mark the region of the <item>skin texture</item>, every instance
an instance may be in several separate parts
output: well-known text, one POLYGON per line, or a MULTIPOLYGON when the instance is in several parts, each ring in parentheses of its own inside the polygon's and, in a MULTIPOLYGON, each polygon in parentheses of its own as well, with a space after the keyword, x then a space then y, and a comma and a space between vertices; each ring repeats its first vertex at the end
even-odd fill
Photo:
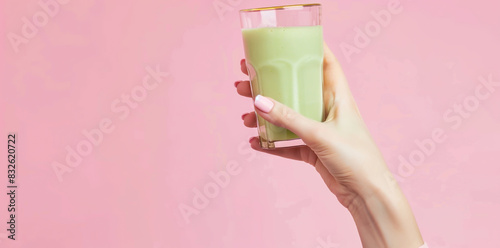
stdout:
MULTIPOLYGON (((255 110, 257 114, 273 124, 286 128, 298 135, 306 145, 301 146, 268 150, 260 148, 257 137, 250 138, 250 143, 252 148, 258 151, 290 159, 299 160, 313 165, 331 192, 336 196, 340 203, 350 211, 356 224, 364 248, 378 247, 417 248, 424 243, 409 204, 391 174, 378 148, 371 137, 350 91, 347 80, 336 58, 325 43, 323 68, 324 72, 324 84, 323 89, 326 121, 322 122, 317 122, 304 117, 284 105, 269 98, 273 102, 273 106, 270 110, 261 111, 257 104, 255 110)), ((239 95, 251 98, 250 81, 237 81, 235 85, 239 95)), ((253 128, 257 126, 255 114, 249 112, 242 116, 244 125, 253 128)), ((241 71, 247 75, 247 70, 244 59, 241 63, 241 71)))

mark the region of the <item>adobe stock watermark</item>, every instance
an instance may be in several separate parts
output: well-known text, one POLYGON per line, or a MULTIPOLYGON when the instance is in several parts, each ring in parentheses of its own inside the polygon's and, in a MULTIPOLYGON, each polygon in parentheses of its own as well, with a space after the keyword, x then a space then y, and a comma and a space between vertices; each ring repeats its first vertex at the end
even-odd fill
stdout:
MULTIPOLYGON (((479 83, 473 88, 473 93, 465 97, 459 102, 454 104, 443 113, 442 117, 444 122, 448 125, 448 129, 453 130, 458 130, 462 125, 465 120, 470 118, 483 102, 490 98, 493 93, 500 87, 500 81, 494 81, 492 73, 486 77, 482 76, 478 77, 479 83)), ((448 137, 446 128, 436 127, 431 131, 429 136, 421 140, 416 139, 414 141, 416 148, 410 151, 407 156, 398 155, 399 165, 397 169, 397 174, 394 175, 397 181, 402 182, 408 177, 412 175, 417 167, 423 164, 427 158, 435 153, 439 145, 443 143, 448 137)))
MULTIPOLYGON (((51 165, 54 172, 59 181, 62 182, 64 175, 73 171, 82 163, 84 158, 92 153, 93 149, 101 144, 106 134, 112 133, 116 128, 115 124, 111 117, 102 118, 95 127, 88 130, 86 129, 81 131, 83 138, 74 145, 73 146, 67 145, 65 148, 66 154, 64 162, 53 161, 51 165)), ((133 87, 127 94, 123 94, 112 101, 110 105, 111 112, 117 116, 119 120, 123 121, 128 118, 132 110, 137 109, 140 103, 146 99, 150 91, 156 89, 159 85, 169 74, 160 70, 160 66, 156 65, 155 69, 147 65, 145 69, 147 73, 143 78, 141 83, 139 83, 133 87)))
POLYGON ((213 6, 218 16, 220 21, 223 21, 225 17, 226 13, 234 11, 236 7, 242 3, 242 0, 214 0, 212 3, 213 6))
POLYGON ((355 27, 354 30, 355 33, 352 42, 341 42, 339 45, 342 52, 347 61, 347 62, 351 63, 353 54, 358 54, 362 52, 362 50, 369 46, 373 38, 375 38, 381 34, 383 28, 387 28, 392 21, 393 17, 401 13, 403 9, 399 0, 391 0, 387 5, 386 9, 383 9, 379 11, 371 11, 372 20, 368 21, 361 27, 355 27))
POLYGON ((340 244, 334 243, 333 242, 330 235, 329 234, 326 238, 326 239, 321 238, 323 237, 319 237, 315 240, 317 241, 317 245, 313 248, 339 248, 341 247, 340 244))
MULTIPOLYGON (((200 188, 193 188, 192 191, 193 195, 191 200, 191 204, 179 203, 178 208, 186 224, 189 224, 193 215, 199 215, 203 210, 209 206, 211 200, 217 197, 221 192, 225 188, 230 184, 232 177, 239 175, 243 169, 238 161, 234 160, 229 160, 226 164, 224 169, 215 172, 211 171, 208 174, 209 180, 200 188)), ((254 160, 257 155, 255 150, 252 149, 247 142, 241 142, 238 147, 238 155, 248 155, 246 161, 250 162, 254 160)))
POLYGON ((38 3, 40 9, 33 14, 31 18, 23 17, 21 18, 22 24, 21 29, 19 34, 11 32, 7 33, 7 38, 15 52, 15 53, 19 53, 19 47, 23 44, 28 44, 30 40, 34 38, 38 34, 39 30, 46 26, 52 18, 53 18, 59 13, 61 5, 65 5, 71 1, 67 0, 39 0, 38 3))

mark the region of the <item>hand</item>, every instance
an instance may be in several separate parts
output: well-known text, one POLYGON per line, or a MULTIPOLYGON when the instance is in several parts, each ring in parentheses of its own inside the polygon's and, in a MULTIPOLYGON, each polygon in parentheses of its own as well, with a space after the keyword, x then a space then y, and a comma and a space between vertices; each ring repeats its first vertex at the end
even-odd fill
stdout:
MULTIPOLYGON (((369 181, 385 180, 388 170, 380 153, 369 134, 351 93, 346 79, 338 62, 326 45, 324 51, 324 101, 326 113, 326 120, 321 123, 306 118, 280 103, 268 98, 263 99, 272 102, 273 108, 268 113, 256 107, 256 113, 271 123, 288 129, 298 135, 307 146, 302 146, 269 150, 260 148, 259 142, 257 137, 251 139, 251 148, 267 153, 306 162, 314 166, 321 176, 332 193, 336 195, 343 206, 349 207, 354 198, 361 194, 370 194, 371 189, 370 184, 377 184, 369 181)), ((237 84, 237 91, 241 96, 251 97, 250 81, 243 81, 237 84)), ((243 116, 244 124, 249 127, 256 127, 256 117, 252 112, 243 116)), ((246 75, 247 69, 243 59, 240 68, 246 75)))
MULTIPOLYGON (((307 145, 269 150, 261 148, 257 137, 253 137, 250 141, 252 148, 259 151, 291 159, 304 161, 314 166, 332 193, 336 195, 340 203, 348 209, 353 215, 359 230, 364 247, 413 247, 423 243, 411 210, 399 188, 388 169, 380 152, 370 135, 351 93, 345 76, 336 58, 325 44, 324 51, 323 73, 324 77, 323 94, 326 113, 326 118, 324 122, 317 122, 302 116, 286 106, 272 99, 260 96, 255 99, 255 112, 270 123, 287 129, 298 135, 307 145), (374 230, 382 227, 386 230, 374 230)), ((239 94, 246 97, 251 97, 250 81, 238 81, 235 85, 239 94)), ((251 112, 243 116, 244 125, 248 127, 257 127, 256 116, 251 112)), ((241 60, 241 71, 247 75, 246 62, 241 60)))

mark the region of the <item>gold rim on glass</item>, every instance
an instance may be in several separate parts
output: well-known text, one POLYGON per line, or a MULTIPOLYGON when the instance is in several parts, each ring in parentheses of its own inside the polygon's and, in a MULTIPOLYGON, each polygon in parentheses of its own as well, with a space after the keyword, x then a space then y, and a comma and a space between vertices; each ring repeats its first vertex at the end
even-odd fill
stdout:
POLYGON ((251 12, 260 11, 271 10, 275 10, 290 9, 298 7, 309 7, 316 6, 320 6, 322 5, 317 3, 314 3, 310 4, 299 4, 291 5, 275 6, 269 7, 255 8, 239 10, 242 12, 251 12))

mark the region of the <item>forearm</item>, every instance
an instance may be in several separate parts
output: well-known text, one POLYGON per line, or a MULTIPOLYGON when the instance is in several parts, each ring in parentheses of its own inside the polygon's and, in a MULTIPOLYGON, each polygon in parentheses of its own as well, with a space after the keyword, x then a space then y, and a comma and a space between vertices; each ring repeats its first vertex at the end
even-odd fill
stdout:
POLYGON ((384 183, 378 183, 368 195, 364 196, 357 196, 351 203, 348 208, 354 219, 364 248, 393 248, 418 248, 424 243, 409 204, 397 184, 391 185, 384 183))

